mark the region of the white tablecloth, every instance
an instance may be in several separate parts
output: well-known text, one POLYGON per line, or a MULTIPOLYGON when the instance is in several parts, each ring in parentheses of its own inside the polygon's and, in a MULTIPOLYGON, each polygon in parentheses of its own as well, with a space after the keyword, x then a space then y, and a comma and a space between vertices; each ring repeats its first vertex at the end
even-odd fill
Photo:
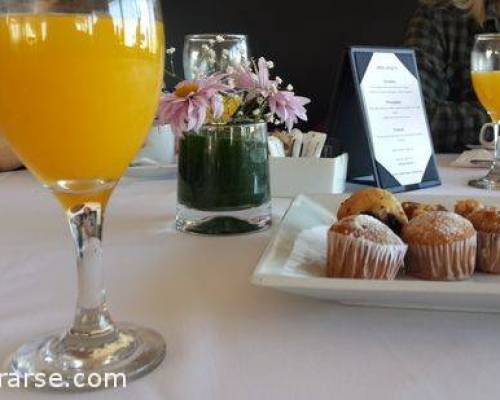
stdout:
MULTIPOLYGON (((121 183, 112 200, 106 227, 105 258, 109 299, 114 317, 154 327, 165 336, 169 355, 158 370, 123 389, 86 394, 71 395, 71 399, 187 399, 213 400, 258 399, 384 399, 494 399, 500 397, 500 316, 491 315, 345 307, 254 287, 249 284, 249 278, 273 231, 253 235, 227 238, 190 236, 175 232, 172 226, 175 212, 175 181, 142 181, 127 178, 121 183)), ((52 197, 25 172, 0 175, 0 357, 4 358, 20 344, 46 332, 66 326, 72 318, 75 286, 72 245, 62 212, 52 197)), ((443 186, 415 193, 439 193, 471 196, 484 192, 466 187, 468 178, 483 175, 485 170, 457 170, 446 167, 450 157, 440 157, 443 186)), ((0 399, 49 399, 52 394, 0 389, 0 399)), ((289 203, 287 199, 277 199, 274 204, 277 223, 289 203)))

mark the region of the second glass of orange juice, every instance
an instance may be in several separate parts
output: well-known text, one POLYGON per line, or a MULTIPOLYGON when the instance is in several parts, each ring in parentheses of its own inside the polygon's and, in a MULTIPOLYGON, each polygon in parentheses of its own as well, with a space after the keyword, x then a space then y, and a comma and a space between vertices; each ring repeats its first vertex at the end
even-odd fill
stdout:
MULTIPOLYGON (((494 159, 489 172, 486 176, 480 179, 471 180, 469 184, 474 187, 490 190, 500 190, 500 141, 499 137, 500 119, 500 98, 498 95, 500 91, 500 34, 483 34, 476 36, 471 58, 472 81, 477 97, 492 119, 493 123, 488 125, 493 127, 494 137, 493 145, 494 149, 494 159)), ((483 144, 486 125, 480 133, 480 140, 483 144)))

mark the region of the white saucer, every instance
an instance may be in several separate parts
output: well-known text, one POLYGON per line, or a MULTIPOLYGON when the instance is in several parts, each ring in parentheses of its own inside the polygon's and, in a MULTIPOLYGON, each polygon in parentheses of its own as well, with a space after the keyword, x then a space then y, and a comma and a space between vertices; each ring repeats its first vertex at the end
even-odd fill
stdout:
POLYGON ((166 178, 171 177, 176 174, 177 170, 177 163, 170 163, 172 164, 160 165, 155 165, 133 166, 129 167, 126 173, 126 176, 140 178, 166 178))
POLYGON ((467 148, 473 150, 480 149, 484 149, 490 151, 494 151, 494 147, 490 147, 481 145, 474 145, 468 144, 470 145, 466 145, 467 148))

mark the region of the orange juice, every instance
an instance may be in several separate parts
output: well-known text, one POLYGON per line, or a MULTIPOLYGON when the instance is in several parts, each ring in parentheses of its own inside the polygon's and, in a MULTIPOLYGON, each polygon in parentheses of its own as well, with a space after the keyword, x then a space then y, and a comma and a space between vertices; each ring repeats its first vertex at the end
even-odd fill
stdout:
POLYGON ((0 15, 0 75, 2 82, 0 89, 0 130, 25 164, 37 177, 53 190, 64 205, 70 207, 83 201, 107 201, 112 189, 142 144, 152 123, 157 106, 162 79, 164 41, 162 24, 147 19, 128 20, 124 16, 114 17, 96 15, 64 14, 30 15, 0 15))
POLYGON ((493 71, 489 72, 473 72, 472 77, 473 85, 476 93, 481 103, 490 115, 493 121, 500 121, 500 71, 493 71))

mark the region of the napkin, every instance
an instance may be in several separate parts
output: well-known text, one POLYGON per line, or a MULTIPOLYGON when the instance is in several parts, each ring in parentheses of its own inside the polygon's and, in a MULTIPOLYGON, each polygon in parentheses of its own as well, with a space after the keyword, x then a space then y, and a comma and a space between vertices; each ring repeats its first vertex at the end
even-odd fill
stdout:
POLYGON ((327 239, 327 234, 330 227, 321 225, 310 229, 305 230, 299 233, 294 243, 293 249, 286 262, 284 268, 290 273, 294 275, 309 276, 324 277, 326 273, 326 261, 327 239))
POLYGON ((489 168, 489 163, 493 161, 493 152, 485 149, 475 149, 463 152, 458 158, 451 163, 451 166, 455 167, 464 168, 489 168), (472 163, 473 160, 483 161, 482 162, 472 163))

